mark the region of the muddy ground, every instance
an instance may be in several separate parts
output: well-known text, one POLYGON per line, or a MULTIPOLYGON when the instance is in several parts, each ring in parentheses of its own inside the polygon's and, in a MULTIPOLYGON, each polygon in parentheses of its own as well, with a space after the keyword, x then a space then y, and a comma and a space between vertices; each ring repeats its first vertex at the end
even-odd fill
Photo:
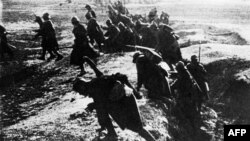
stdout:
MULTIPOLYGON (((64 47, 70 47, 73 43, 72 26, 69 19, 76 14, 84 24, 86 22, 84 16, 85 12, 84 8, 86 1, 74 0, 70 3, 68 1, 60 0, 51 1, 49 0, 31 1, 27 0, 2 0, 3 6, 2 20, 8 31, 12 33, 8 36, 9 42, 17 47, 14 60, 1 63, 0 68, 1 79, 0 83, 1 113, 1 139, 7 140, 101 140, 104 135, 97 134, 95 130, 99 128, 95 113, 88 113, 85 109, 88 103, 92 101, 90 98, 84 97, 72 91, 72 85, 71 81, 76 78, 79 70, 74 67, 69 65, 69 55, 72 49, 64 47), (49 62, 35 59, 39 56, 41 51, 39 41, 31 41, 35 33, 31 31, 39 26, 33 22, 34 18, 34 14, 40 15, 46 11, 51 13, 56 28, 58 40, 61 48, 60 52, 65 56, 63 60, 56 62, 53 60, 49 62)), ((223 124, 249 124, 249 117, 250 113, 249 108, 250 76, 249 37, 240 27, 245 27, 248 22, 245 18, 241 20, 245 23, 239 23, 235 24, 237 9, 243 8, 239 15, 244 16, 247 11, 245 8, 246 4, 238 5, 232 8, 219 5, 204 5, 197 3, 195 4, 201 8, 207 8, 207 10, 216 9, 214 13, 207 14, 208 18, 198 17, 202 20, 194 19, 195 15, 202 16, 192 4, 183 2, 175 2, 168 0, 163 6, 163 3, 144 5, 145 4, 128 5, 129 10, 133 13, 138 13, 145 14, 150 8, 155 6, 170 13, 170 23, 180 37, 179 41, 182 47, 182 53, 185 59, 189 59, 191 55, 198 53, 201 46, 201 61, 205 66, 209 74, 210 93, 211 99, 204 106, 202 113, 202 117, 194 128, 188 120, 179 116, 173 112, 160 101, 155 101, 147 99, 147 90, 141 89, 144 95, 143 100, 137 100, 143 120, 144 125, 159 141, 166 140, 176 141, 211 140, 223 140, 223 124), (215 17, 220 12, 225 15, 231 15, 231 19, 221 16, 217 20, 215 17), (175 5, 182 5, 182 10, 181 8, 175 5), (190 11, 184 13, 185 9, 190 11)), ((106 74, 121 72, 128 75, 131 83, 135 86, 137 81, 135 65, 132 62, 133 51, 125 53, 105 54, 98 59, 98 68, 106 74)), ((143 140, 139 135, 128 130, 122 131, 116 125, 115 129, 120 137, 118 140, 124 141, 128 140, 137 141, 143 140)), ((101 24, 107 19, 105 8, 100 8, 95 3, 91 2, 97 12, 98 20, 101 24)), ((88 79, 95 77, 93 71, 86 65, 88 73, 83 78, 88 79)))

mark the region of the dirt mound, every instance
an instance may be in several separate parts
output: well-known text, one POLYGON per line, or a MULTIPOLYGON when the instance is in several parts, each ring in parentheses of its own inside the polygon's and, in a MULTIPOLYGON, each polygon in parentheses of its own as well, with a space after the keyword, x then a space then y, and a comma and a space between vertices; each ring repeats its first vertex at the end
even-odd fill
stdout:
POLYGON ((210 86, 210 93, 211 100, 208 104, 212 107, 218 112, 220 113, 219 116, 218 121, 216 125, 216 129, 215 136, 216 140, 222 140, 223 136, 223 125, 228 124, 238 124, 236 123, 245 124, 250 124, 249 117, 250 113, 249 104, 250 92, 249 69, 250 62, 246 60, 238 58, 232 58, 230 59, 225 59, 216 61, 209 63, 206 67, 209 73, 210 74, 208 78, 210 86))
POLYGON ((197 25, 193 24, 189 25, 177 25, 179 24, 173 25, 175 27, 176 31, 176 32, 180 37, 180 41, 179 41, 182 47, 185 47, 198 44, 211 43, 227 44, 236 45, 245 45, 249 43, 239 34, 240 33, 230 31, 229 29, 224 29, 209 25, 197 25))

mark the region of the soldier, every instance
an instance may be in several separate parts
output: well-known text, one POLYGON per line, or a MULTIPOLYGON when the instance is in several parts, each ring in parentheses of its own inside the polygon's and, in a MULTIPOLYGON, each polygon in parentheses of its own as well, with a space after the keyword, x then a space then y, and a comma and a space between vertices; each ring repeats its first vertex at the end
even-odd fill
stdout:
POLYGON ((149 23, 150 23, 158 18, 157 11, 157 10, 158 9, 155 8, 151 9, 151 10, 148 15, 149 23))
POLYGON ((5 60, 4 59, 4 54, 7 53, 11 59, 12 59, 14 55, 13 54, 12 49, 11 51, 9 44, 8 46, 8 41, 6 36, 7 34, 6 30, 1 24, 0 26, 0 55, 1 59, 5 60))
POLYGON ((115 132, 110 116, 117 123, 122 130, 126 128, 138 133, 140 135, 147 141, 155 141, 154 137, 144 128, 142 123, 141 118, 137 104, 133 94, 133 90, 126 84, 127 79, 128 79, 126 75, 120 74, 118 73, 114 75, 104 75, 100 77, 92 79, 91 81, 82 80, 78 79, 74 82, 73 89, 74 90, 85 96, 89 96, 94 99, 94 103, 87 109, 95 109, 97 114, 98 121, 101 127, 98 131, 100 132, 107 129, 108 133, 106 139, 110 140, 117 137, 116 130, 115 132))
POLYGON ((137 91, 139 91, 143 83, 144 87, 148 90, 148 96, 149 98, 160 99, 167 98, 171 98, 172 96, 168 80, 167 79, 168 73, 162 68, 158 65, 160 56, 156 56, 154 55, 150 57, 149 55, 140 53, 135 53, 135 55, 133 57, 133 62, 136 63, 137 73, 137 80, 138 78, 137 85, 137 91))
MULTIPOLYGON (((108 37, 105 41, 106 45, 105 46, 110 48, 114 48, 117 44, 117 39, 120 32, 119 28, 114 25, 109 18, 106 22, 107 27, 103 27, 104 30, 108 30, 107 31, 104 35, 104 36, 108 37)), ((115 48, 114 50, 116 50, 115 48)))
POLYGON ((43 49, 42 56, 38 59, 45 60, 46 49, 50 54, 49 60, 50 60, 54 58, 56 53, 57 57, 56 61, 62 60, 63 56, 57 52, 58 46, 58 45, 55 33, 55 29, 53 24, 51 20, 50 21, 50 17, 49 13, 44 13, 42 17, 43 17, 44 21, 44 23, 42 25, 41 31, 40 29, 37 35, 36 33, 34 40, 35 39, 40 36, 42 36, 42 43, 43 49))
POLYGON ((205 99, 208 100, 209 100, 209 96, 208 93, 209 89, 208 84, 206 78, 207 72, 202 64, 198 62, 198 59, 196 55, 192 55, 191 58, 191 64, 190 62, 187 66, 187 68, 198 84, 202 91, 202 93, 205 99))
POLYGON ((75 37, 73 48, 72 52, 71 53, 70 64, 79 66, 81 70, 80 74, 78 75, 80 76, 84 75, 86 72, 84 68, 83 63, 87 60, 82 57, 86 56, 94 60, 98 57, 98 55, 90 46, 87 37, 87 32, 85 28, 80 22, 78 18, 79 17, 73 17, 71 20, 72 23, 74 27, 73 31, 72 31, 75 37))
MULTIPOLYGON (((39 24, 39 29, 35 30, 32 30, 37 33, 35 36, 36 37, 40 36, 42 33, 41 32, 43 25, 43 21, 41 17, 40 16, 36 16, 36 19, 33 21, 36 22, 39 24)), ((45 44, 45 40, 46 42, 45 36, 42 36, 42 40, 41 44, 42 50, 42 54, 39 58, 38 56, 38 59, 43 60, 45 60, 46 49, 45 44)))
POLYGON ((87 4, 85 7, 88 11, 87 12, 85 16, 86 18, 87 15, 91 17, 96 19, 96 15, 94 11, 91 7, 91 6, 87 4))
POLYGON ((90 39, 90 42, 93 46, 95 41, 96 42, 98 46, 100 52, 101 50, 102 52, 102 44, 104 44, 104 38, 103 33, 100 27, 95 18, 93 18, 88 14, 86 14, 86 18, 88 21, 87 28, 87 32, 90 39))
POLYGON ((135 45, 135 35, 134 35, 132 30, 124 25, 121 21, 118 25, 118 27, 120 31, 118 38, 118 41, 121 46, 128 45, 135 45))
POLYGON ((130 14, 129 13, 128 9, 126 8, 120 0, 119 0, 115 3, 114 4, 113 6, 115 10, 116 9, 119 13, 126 15, 130 14))
POLYGON ((201 90, 199 86, 190 73, 187 69, 182 61, 179 61, 176 66, 177 74, 178 72, 177 80, 171 85, 172 89, 176 89, 177 91, 177 105, 179 105, 180 109, 191 119, 198 113, 199 115, 200 110, 199 103, 201 96, 201 90))
POLYGON ((175 34, 172 28, 165 24, 160 24, 159 27, 158 31, 156 34, 157 45, 156 46, 156 51, 161 53, 162 56, 164 61, 168 64, 171 70, 174 70, 173 65, 177 63, 178 61, 182 60, 182 56, 180 48, 178 41, 179 36, 175 34))

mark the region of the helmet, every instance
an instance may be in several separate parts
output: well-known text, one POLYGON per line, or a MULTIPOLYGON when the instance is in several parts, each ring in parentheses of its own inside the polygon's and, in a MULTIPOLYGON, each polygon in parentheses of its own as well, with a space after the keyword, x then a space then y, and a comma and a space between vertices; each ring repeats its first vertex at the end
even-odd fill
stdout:
POLYGON ((78 17, 76 16, 72 17, 71 20, 72 24, 79 23, 80 21, 78 17))
POLYGON ((191 58, 191 60, 197 60, 197 56, 196 55, 192 55, 191 58))
POLYGON ((51 18, 49 14, 50 13, 44 13, 42 17, 43 17, 44 20, 49 20, 51 18))
POLYGON ((179 61, 176 65, 176 69, 177 71, 181 70, 185 70, 186 68, 183 62, 181 61, 179 61))
POLYGON ((42 18, 40 16, 36 16, 34 22, 42 22, 42 18))
POLYGON ((86 4, 85 8, 91 8, 91 6, 87 4, 86 4))

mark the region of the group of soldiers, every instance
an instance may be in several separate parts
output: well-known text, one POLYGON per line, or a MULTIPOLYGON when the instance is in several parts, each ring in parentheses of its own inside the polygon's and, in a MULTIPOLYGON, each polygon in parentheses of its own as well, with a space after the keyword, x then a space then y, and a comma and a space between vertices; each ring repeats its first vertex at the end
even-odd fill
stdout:
MULTIPOLYGON (((73 26, 73 33, 75 37, 74 42, 73 49, 70 56, 70 64, 78 66, 82 72, 77 76, 81 76, 85 74, 84 63, 88 63, 95 73, 97 77, 89 81, 79 78, 75 80, 73 87, 74 90, 85 96, 91 96, 95 101, 89 105, 87 110, 92 111, 96 109, 98 121, 101 127, 98 131, 100 132, 107 129, 109 137, 118 137, 115 131, 109 115, 114 119, 122 129, 126 128, 136 132, 148 141, 154 141, 155 139, 143 126, 138 108, 135 99, 141 99, 142 95, 139 92, 143 84, 148 92, 148 98, 162 100, 163 103, 166 102, 176 101, 176 104, 183 113, 188 113, 186 109, 192 109, 193 113, 201 113, 202 103, 209 99, 208 92, 209 90, 206 78, 206 70, 198 60, 196 55, 191 56, 191 62, 186 65, 182 60, 180 49, 174 47, 178 45, 178 39, 169 26, 163 25, 157 25, 151 24, 150 30, 157 30, 157 37, 155 49, 141 49, 141 52, 136 52, 133 57, 133 61, 136 65, 138 79, 136 89, 130 84, 126 75, 118 73, 110 75, 105 75, 96 67, 97 59, 101 52, 117 52, 127 45, 133 45, 137 44, 137 36, 139 33, 127 19, 120 13, 129 14, 118 2, 117 8, 119 11, 120 16, 126 19, 120 18, 120 21, 116 23, 111 18, 106 21, 106 26, 100 26, 97 21, 97 16, 90 5, 86 5, 87 12, 85 16, 88 21, 86 29, 77 16, 71 17, 71 22, 73 26), (171 73, 160 65, 164 62, 170 64, 171 73), (169 44, 168 39, 172 39, 169 44)), ((40 28, 34 32, 37 32, 34 39, 40 36, 42 37, 41 45, 42 49, 42 55, 37 59, 45 60, 46 52, 50 53, 49 61, 57 56, 56 61, 62 60, 63 56, 58 52, 59 46, 56 37, 55 29, 50 17, 49 13, 44 13, 42 17, 36 16, 35 22, 39 24, 40 28)), ((1 47, 1 54, 8 53, 10 57, 14 57, 12 51, 9 49, 6 36, 7 34, 4 27, 0 25, 1 47)), ((154 23, 156 11, 154 11, 149 15, 150 21, 154 23)))

